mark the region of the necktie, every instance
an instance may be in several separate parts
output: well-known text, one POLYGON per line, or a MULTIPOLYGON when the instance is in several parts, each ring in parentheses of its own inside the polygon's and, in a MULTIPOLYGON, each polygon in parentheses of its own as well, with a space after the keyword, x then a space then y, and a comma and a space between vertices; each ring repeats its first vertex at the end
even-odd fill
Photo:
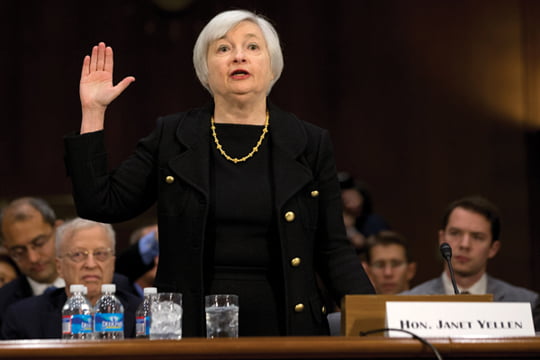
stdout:
POLYGON ((44 292, 43 294, 48 294, 52 292, 56 289, 57 289, 57 287, 52 285, 48 287, 47 287, 44 292))

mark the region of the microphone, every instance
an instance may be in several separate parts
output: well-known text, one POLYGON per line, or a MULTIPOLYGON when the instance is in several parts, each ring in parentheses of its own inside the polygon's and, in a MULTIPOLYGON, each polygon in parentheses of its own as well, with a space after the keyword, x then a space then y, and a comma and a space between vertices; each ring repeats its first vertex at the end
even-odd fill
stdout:
POLYGON ((442 256, 447 262, 450 274, 452 284, 456 295, 460 294, 460 293, 457 287, 454 273, 452 263, 451 265, 452 249, 448 243, 445 242, 440 245, 440 251, 442 256))

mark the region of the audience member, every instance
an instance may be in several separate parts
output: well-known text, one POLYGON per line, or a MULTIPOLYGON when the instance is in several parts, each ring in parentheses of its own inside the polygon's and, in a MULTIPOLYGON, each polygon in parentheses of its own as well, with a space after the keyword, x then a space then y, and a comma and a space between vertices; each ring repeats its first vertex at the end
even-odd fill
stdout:
POLYGON ((157 236, 157 223, 151 225, 143 226, 134 230, 130 237, 130 247, 121 252, 116 262, 116 266, 117 272, 124 274, 128 277, 135 291, 138 295, 143 296, 143 288, 149 286, 153 286, 154 281, 157 268, 157 261, 159 250, 157 236))
MULTIPOLYGON (((457 287, 461 293, 480 294, 493 294, 493 301, 516 302, 530 302, 533 309, 539 298, 538 294, 525 288, 515 286, 491 276, 487 272, 488 260, 494 258, 500 249, 501 243, 499 238, 501 224, 498 209, 487 199, 477 196, 472 196, 457 200, 449 205, 443 217, 442 227, 439 233, 439 244, 446 242, 451 246, 453 254, 451 262, 454 270, 457 287)), ((454 289, 450 278, 448 266, 446 264, 442 275, 417 286, 404 294, 455 294, 454 289)))
POLYGON ((390 227, 382 217, 374 212, 372 198, 366 184, 354 179, 348 172, 339 172, 338 177, 340 185, 343 205, 343 216, 347 232, 349 239, 359 253, 364 250, 366 238, 383 230, 389 230, 390 227))
MULTIPOLYGON (((0 288, 0 327, 2 323, 4 312, 9 305, 25 298, 42 294, 48 288, 63 288, 66 282, 58 275, 55 260, 55 228, 63 222, 56 218, 56 214, 50 205, 43 199, 32 197, 22 197, 12 201, 0 211, 0 223, 2 235, 1 240, 8 254, 18 267, 22 275, 0 288)), ((138 245, 133 245, 116 258, 119 263, 133 265, 120 267, 122 271, 115 275, 115 281, 117 286, 138 295, 133 283, 136 279, 153 267, 153 258, 158 246, 144 248, 145 253, 141 253, 138 245), (148 265, 144 265, 143 257, 152 259, 148 265), (132 277, 132 281, 127 279, 132 277)))
POLYGON ((2 252, 0 254, 0 287, 2 287, 6 284, 18 277, 21 273, 16 264, 7 253, 2 252))
POLYGON ((540 301, 537 301, 534 308, 532 309, 533 319, 534 324, 537 335, 539 335, 540 329, 540 301))
POLYGON ((408 244, 405 238, 400 234, 396 232, 388 230, 383 230, 367 239, 366 245, 364 267, 371 281, 375 288, 377 294, 397 294, 409 289, 409 285, 416 272, 416 263, 412 261, 408 244))
POLYGON ((158 241, 158 228, 157 224, 150 225, 141 227, 135 230, 130 237, 130 244, 132 245, 138 244, 139 252, 145 255, 140 257, 143 263, 140 267, 148 270, 145 272, 134 281, 135 288, 140 296, 144 296, 143 289, 146 287, 150 287, 154 286, 158 263, 159 254, 158 241))
MULTIPOLYGON (((114 264, 115 234, 112 225, 76 218, 58 227, 56 234, 56 265, 58 273, 65 281, 67 287, 48 292, 39 296, 30 297, 13 304, 6 310, 5 317, 2 327, 2 336, 6 339, 28 339, 61 338, 62 330, 62 308, 70 294, 69 287, 73 284, 81 284, 86 286, 88 290, 87 297, 94 306, 101 294, 101 284, 113 283, 114 264)), ((135 312, 142 299, 124 291, 121 287, 117 287, 116 294, 124 306, 124 331, 125 337, 135 337, 135 312)))
POLYGON ((5 309, 11 304, 24 298, 36 295, 40 295, 49 287, 64 287, 64 280, 59 277, 56 269, 54 232, 59 222, 53 209, 42 199, 30 197, 23 197, 10 202, 0 213, 0 221, 3 245, 10 256, 16 263, 22 275, 0 288, 0 325, 1 325, 5 309))

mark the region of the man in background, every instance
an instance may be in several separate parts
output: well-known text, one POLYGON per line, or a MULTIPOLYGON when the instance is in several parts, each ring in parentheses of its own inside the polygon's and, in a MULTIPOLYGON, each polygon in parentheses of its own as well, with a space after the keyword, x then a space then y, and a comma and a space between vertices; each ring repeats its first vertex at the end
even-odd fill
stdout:
MULTIPOLYGON (((66 287, 49 292, 42 295, 29 297, 11 305, 6 311, 1 333, 3 339, 29 339, 62 338, 62 308, 67 299, 71 295, 69 287, 73 284, 81 284, 87 287, 87 298, 93 307, 101 295, 101 285, 115 282, 113 278, 115 259, 115 233, 111 225, 75 218, 58 227, 56 238, 56 266, 58 274, 65 280, 66 287)), ((135 337, 135 312, 142 299, 128 292, 117 286, 116 295, 124 306, 124 337, 135 337)))
POLYGON ((0 326, 2 321, 5 309, 11 304, 27 297, 41 295, 48 289, 65 286, 64 280, 60 278, 56 270, 55 255, 55 228, 62 222, 57 220, 54 210, 42 199, 30 197, 23 197, 10 202, 0 213, 0 220, 2 245, 6 248, 8 254, 15 262, 23 274, 0 289, 0 326))
MULTIPOLYGON (((532 291, 492 277, 487 272, 488 261, 496 256, 501 247, 500 234, 500 216, 496 206, 483 197, 472 196, 455 201, 449 205, 443 216, 442 227, 439 231, 439 245, 445 242, 451 246, 453 254, 451 261, 454 270, 456 283, 460 293, 479 294, 493 294, 493 301, 518 302, 530 302, 533 309, 539 299, 538 294, 532 291)), ((405 294, 455 294, 448 267, 445 263, 445 268, 441 276, 420 284, 405 294)))
POLYGON ((156 223, 142 226, 134 230, 130 237, 130 247, 122 252, 116 263, 116 267, 117 271, 128 275, 129 279, 133 284, 134 288, 141 297, 143 297, 143 288, 154 286, 154 282, 156 274, 159 254, 158 237, 158 227, 156 223), (138 269, 138 271, 133 271, 133 269, 138 269))
MULTIPOLYGON (((0 211, 1 241, 9 256, 15 261, 21 273, 19 277, 0 288, 0 327, 3 320, 4 312, 9 305, 29 297, 40 295, 47 291, 65 287, 65 282, 58 274, 56 267, 55 230, 63 221, 56 218, 56 214, 50 205, 43 199, 32 197, 22 197, 12 201, 0 211)), ((114 275, 117 286, 138 294, 132 282, 153 267, 153 260, 157 254, 157 240, 150 240, 133 245, 123 251, 121 255, 116 258, 120 265, 116 265, 119 273, 114 275), (151 259, 150 262, 145 263, 145 259, 151 259)))
POLYGON ((397 294, 410 289, 409 285, 416 272, 416 263, 412 261, 408 244, 405 238, 400 234, 396 232, 388 230, 383 230, 376 234, 369 237, 366 242, 365 259, 362 263, 371 281, 375 288, 377 294, 397 294))

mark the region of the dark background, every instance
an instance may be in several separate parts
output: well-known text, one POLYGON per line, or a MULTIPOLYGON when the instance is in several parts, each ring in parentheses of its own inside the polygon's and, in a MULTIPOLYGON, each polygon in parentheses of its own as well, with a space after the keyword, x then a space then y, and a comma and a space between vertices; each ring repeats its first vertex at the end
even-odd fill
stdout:
MULTIPOLYGON (((138 80, 110 106, 107 114, 106 133, 112 167, 130 154, 137 140, 151 131, 158 116, 199 106, 209 99, 195 77, 191 59, 194 42, 205 23, 219 11, 237 8, 259 11, 271 19, 280 34, 285 57, 285 71, 271 93, 271 100, 279 106, 331 131, 338 167, 369 183, 377 212, 410 240, 419 265, 415 284, 441 274, 436 235, 443 209, 451 201, 468 194, 482 194, 500 206, 503 218, 501 253, 490 264, 489 273, 540 292, 540 103, 540 2, 533 0, 360 0, 321 2, 302 0, 244 1, 205 0, 171 1, 129 0, 74 1, 70 0, 0 0, 0 204, 22 195, 42 196, 51 202, 61 218, 74 216, 70 185, 63 166, 63 135, 78 130, 80 119, 78 84, 83 56, 100 40, 115 48, 115 81, 132 74, 138 80), (183 10, 166 11, 162 6, 183 5, 183 10)), ((123 247, 131 230, 153 218, 152 210, 133 221, 115 225, 123 247)))

